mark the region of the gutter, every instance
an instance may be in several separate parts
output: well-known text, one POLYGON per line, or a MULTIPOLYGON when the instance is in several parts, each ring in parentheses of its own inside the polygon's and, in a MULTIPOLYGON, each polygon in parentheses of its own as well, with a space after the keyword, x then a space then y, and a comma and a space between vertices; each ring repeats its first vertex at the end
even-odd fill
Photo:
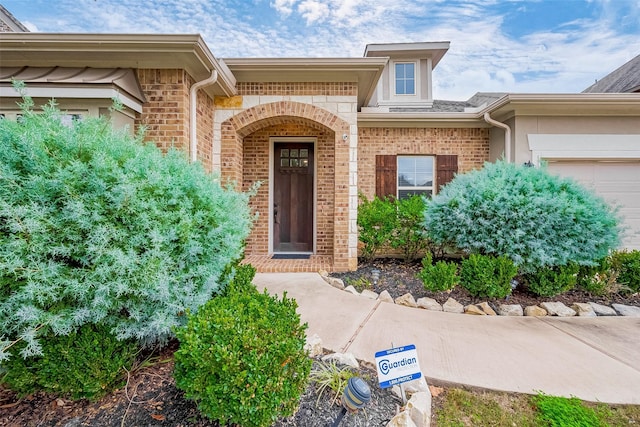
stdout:
POLYGON ((197 122, 196 118, 197 100, 197 91, 202 87, 215 83, 218 78, 218 73, 214 68, 210 77, 206 79, 193 84, 190 89, 190 154, 191 162, 197 162, 197 122))
POLYGON ((507 125, 501 122, 492 119, 489 112, 485 112, 483 117, 487 123, 500 128, 504 129, 505 133, 504 152, 504 158, 508 164, 511 162, 511 128, 507 125))

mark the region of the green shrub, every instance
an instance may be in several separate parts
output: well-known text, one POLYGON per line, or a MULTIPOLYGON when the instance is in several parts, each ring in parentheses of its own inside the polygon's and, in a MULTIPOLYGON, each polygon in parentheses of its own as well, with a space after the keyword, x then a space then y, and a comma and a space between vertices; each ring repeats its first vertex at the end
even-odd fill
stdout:
POLYGON ((252 283, 256 273, 256 268, 250 264, 243 264, 235 266, 233 277, 230 281, 225 290, 224 295, 230 295, 234 293, 257 292, 256 286, 252 283))
POLYGON ((21 337, 26 345, 21 349, 25 356, 40 353, 33 330, 44 325, 52 330, 52 335, 66 335, 83 324, 101 323, 110 325, 119 339, 134 338, 148 345, 171 338, 173 328, 185 322, 182 314, 189 309, 195 311, 220 289, 222 273, 231 261, 240 257, 252 218, 248 205, 248 195, 223 187, 197 163, 191 165, 182 151, 170 150, 165 156, 153 143, 142 143, 143 134, 134 139, 124 131, 113 131, 107 118, 88 118, 65 125, 54 103, 45 106, 41 114, 32 111, 30 100, 26 97, 21 121, 0 120, 0 329, 0 361, 6 343, 21 337))
POLYGON ((594 409, 583 405, 579 399, 574 397, 570 398, 558 397, 539 394, 531 398, 540 413, 539 418, 540 425, 555 427, 604 427, 594 409))
MULTIPOLYGON (((131 369, 138 347, 133 340, 119 340, 104 326, 86 324, 76 332, 72 332, 68 335, 48 336, 42 338, 42 356, 23 358, 13 351, 13 355, 2 363, 2 369, 5 373, 1 381, 11 389, 23 395, 39 390, 62 395, 68 395, 74 399, 84 398, 96 399, 122 385, 124 372, 131 369)), ((16 349, 26 346, 23 341, 15 345, 16 349)))
POLYGON ((390 239, 390 246, 395 249, 401 249, 403 254, 404 261, 408 263, 414 261, 420 253, 425 251, 428 247, 428 242, 424 225, 424 213, 426 205, 424 197, 420 195, 415 195, 405 199, 395 200, 396 215, 395 226, 390 239))
POLYGON ((459 283, 459 278, 457 274, 458 267, 456 263, 453 262, 439 261, 434 264, 432 262, 432 256, 428 252, 422 260, 422 265, 423 267, 418 274, 418 276, 423 283, 426 290, 433 292, 440 292, 452 289, 459 283))
POLYGON ((565 266, 560 266, 548 268, 543 268, 534 273, 525 274, 525 279, 528 283, 528 287, 530 291, 537 295, 547 297, 558 295, 571 289, 576 285, 579 268, 578 264, 572 263, 565 266))
POLYGON ((376 196, 371 200, 368 200, 366 196, 361 193, 359 195, 360 203, 358 208, 357 221, 359 232, 359 240, 363 243, 362 250, 362 256, 367 261, 373 260, 380 249, 384 246, 389 244, 393 232, 395 228, 396 216, 396 211, 393 201, 386 199, 381 199, 376 196))
POLYGON ((611 257, 607 256, 598 261, 593 265, 586 266, 584 265, 580 266, 578 272, 576 282, 578 286, 591 294, 600 296, 614 292, 617 287, 616 280, 617 274, 613 269, 611 263, 611 257))
POLYGON ((176 385, 185 392, 187 397, 196 401, 201 412, 209 418, 220 421, 223 426, 229 423, 250 427, 270 426, 278 417, 291 415, 297 407, 300 396, 305 389, 312 362, 304 350, 306 324, 301 326, 294 299, 284 297, 280 300, 265 293, 251 292, 240 292, 217 297, 209 302, 194 315, 190 316, 186 326, 176 331, 181 346, 175 354, 175 373, 176 385))
POLYGON ((612 267, 617 273, 617 282, 621 285, 628 287, 631 292, 640 292, 640 251, 636 250, 630 251, 617 251, 611 254, 611 261, 612 267))
POLYGON ((511 293, 511 281, 517 273, 517 268, 511 259, 505 256, 494 257, 477 254, 471 254, 469 258, 462 260, 460 276, 462 286, 475 296, 494 298, 503 298, 511 293))
POLYGON ((453 242, 458 248, 468 252, 499 256, 506 255, 512 259, 522 272, 533 272, 547 266, 566 265, 573 262, 583 265, 588 265, 603 257, 619 243, 618 220, 611 207, 602 199, 572 180, 559 177, 548 173, 545 168, 527 167, 501 161, 486 164, 482 169, 458 175, 429 202, 425 215, 425 224, 430 237, 437 243, 453 242))

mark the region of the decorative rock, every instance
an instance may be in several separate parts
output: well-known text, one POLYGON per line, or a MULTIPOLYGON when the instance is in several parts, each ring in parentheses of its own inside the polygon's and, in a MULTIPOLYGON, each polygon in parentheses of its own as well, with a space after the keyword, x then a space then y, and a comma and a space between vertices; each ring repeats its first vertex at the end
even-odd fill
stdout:
POLYGON ((498 306, 498 314, 502 316, 523 316, 524 312, 522 306, 518 304, 503 304, 498 306))
POLYGON ((612 304, 612 306, 615 310, 620 316, 633 317, 640 317, 640 307, 631 306, 627 305, 619 304, 612 304))
MULTIPOLYGON (((419 379, 407 382, 402 384, 404 389, 405 395, 409 397, 416 393, 430 393, 430 389, 424 377, 419 378, 419 379)), ((398 397, 398 398, 402 398, 402 393, 400 387, 397 385, 392 387, 392 393, 398 397)))
POLYGON ((464 309, 463 305, 458 302, 454 299, 450 297, 447 300, 443 305, 443 312, 458 313, 464 313, 464 309))
POLYGON ((577 315, 581 317, 595 317, 597 316, 595 312, 591 306, 587 303, 574 303, 571 307, 575 312, 576 310, 577 315))
POLYGON ((379 294, 378 299, 379 300, 383 302, 394 303, 395 303, 393 299, 387 290, 384 290, 379 294))
POLYGON ((329 276, 329 273, 325 270, 319 270, 318 272, 321 277, 325 278, 329 276))
POLYGON ((396 304, 414 308, 417 308, 417 304, 414 298, 411 293, 407 293, 395 299, 396 304))
POLYGON ((386 427, 417 427, 411 418, 408 412, 402 411, 390 420, 386 427))
POLYGON ((493 310, 493 308, 487 303, 489 302, 483 302, 479 304, 476 305, 487 315, 494 316, 498 314, 493 310))
POLYGON ((588 305, 589 304, 596 314, 598 316, 617 316, 616 312, 613 308, 606 305, 601 304, 593 302, 589 302, 588 305))
POLYGON ((464 307, 464 312, 465 314, 476 315, 486 315, 486 314, 481 308, 476 305, 472 304, 471 304, 464 307))
POLYGON ((527 306, 524 311, 525 316, 542 317, 547 315, 547 311, 544 309, 538 306, 527 306))
POLYGON ((346 289, 344 283, 341 279, 332 277, 323 277, 324 280, 330 285, 338 289, 342 290, 346 289))
POLYGON ((568 307, 564 304, 560 302, 544 302, 539 305, 547 311, 549 315, 553 316, 564 317, 571 317, 576 316, 577 313, 572 309, 568 307))
POLYGON ((428 310, 435 311, 443 311, 442 307, 435 299, 426 297, 421 297, 423 298, 419 298, 416 302, 418 307, 421 308, 428 310))
POLYGON ((429 427, 431 418, 431 394, 427 392, 420 392, 412 395, 406 406, 405 411, 409 413, 411 419, 417 427, 429 427))
POLYGON ((349 292, 355 295, 360 295, 358 291, 351 285, 345 288, 344 287, 344 291, 349 292))
POLYGON ((306 338, 306 342, 304 348, 307 353, 309 357, 315 357, 323 354, 323 347, 321 338, 317 334, 313 334, 315 335, 306 338))
POLYGON ((367 298, 375 300, 377 299, 379 295, 375 292, 368 289, 364 289, 361 293, 361 295, 367 298))
POLYGON ((321 361, 335 361, 340 364, 352 367, 356 369, 359 369, 359 364, 355 357, 352 353, 333 353, 322 357, 321 361))

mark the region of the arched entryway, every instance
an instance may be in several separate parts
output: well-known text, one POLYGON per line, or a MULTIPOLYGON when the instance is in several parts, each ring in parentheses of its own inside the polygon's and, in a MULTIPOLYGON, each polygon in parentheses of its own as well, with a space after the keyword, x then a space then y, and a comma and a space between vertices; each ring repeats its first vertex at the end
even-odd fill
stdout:
MULTIPOLYGON (((257 182, 261 183, 257 194, 250 203, 258 216, 246 247, 247 256, 261 256, 269 259, 275 253, 288 256, 312 254, 330 262, 326 267, 335 270, 347 270, 354 260, 349 261, 349 124, 329 111, 304 103, 282 101, 250 108, 226 120, 221 127, 221 178, 236 181, 246 190, 257 182)), ((262 271, 287 271, 304 270, 302 262, 273 262, 262 271)))

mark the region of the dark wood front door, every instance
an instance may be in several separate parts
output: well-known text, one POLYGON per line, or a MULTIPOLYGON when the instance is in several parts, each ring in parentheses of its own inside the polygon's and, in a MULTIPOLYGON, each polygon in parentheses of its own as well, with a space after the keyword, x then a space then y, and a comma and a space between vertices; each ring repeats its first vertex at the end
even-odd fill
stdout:
POLYGON ((274 231, 273 244, 274 252, 313 252, 313 220, 314 198, 314 166, 313 143, 274 143, 274 198, 273 215, 274 231))

